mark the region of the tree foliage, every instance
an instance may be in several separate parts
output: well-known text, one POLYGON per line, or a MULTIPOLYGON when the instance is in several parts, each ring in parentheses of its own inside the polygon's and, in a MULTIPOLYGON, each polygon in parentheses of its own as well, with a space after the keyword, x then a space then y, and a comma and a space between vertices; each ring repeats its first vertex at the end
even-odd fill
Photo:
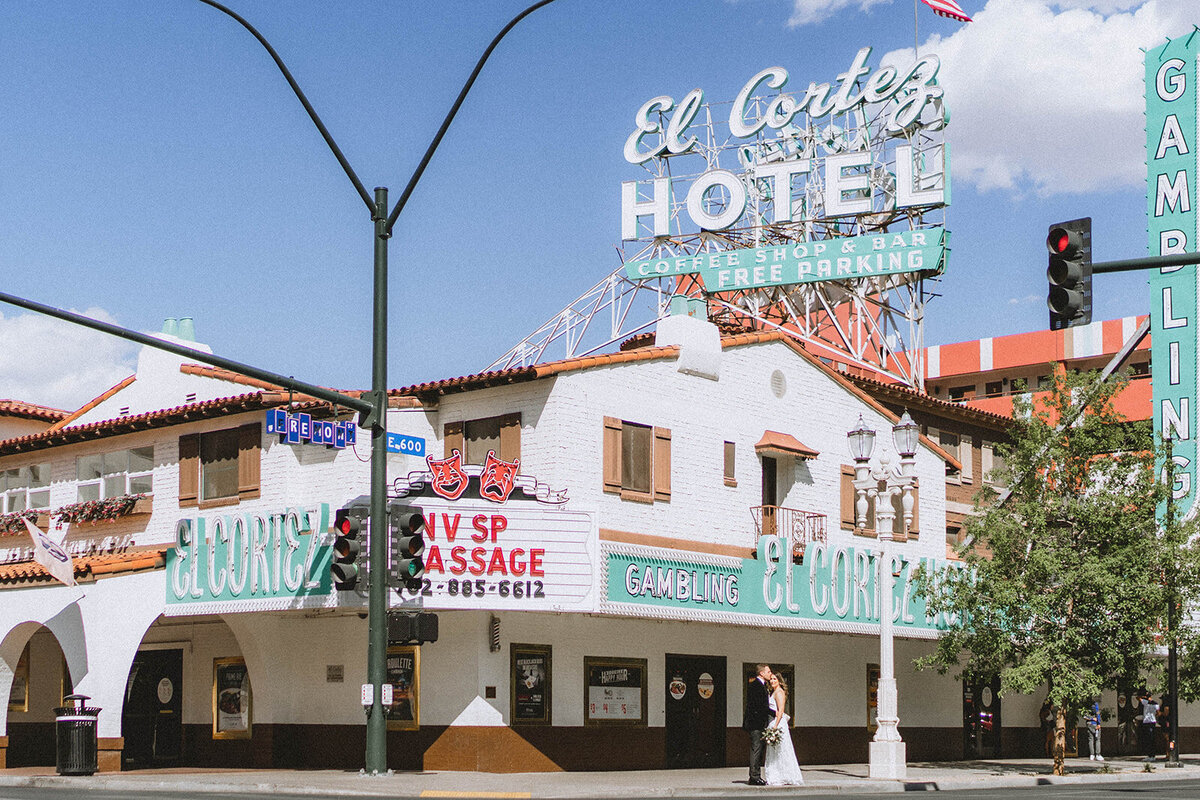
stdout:
POLYGON ((1096 384, 1094 375, 1080 376, 1057 371, 1052 389, 1034 401, 1017 395, 1009 441, 996 447, 1003 460, 993 475, 993 483, 1010 487, 1012 495, 999 504, 996 491, 984 490, 977 498, 975 514, 965 523, 964 569, 920 578, 932 612, 950 613, 957 622, 939 640, 935 651, 917 664, 969 676, 1000 676, 1001 692, 1031 694, 1046 689, 1059 719, 1054 771, 1061 773, 1065 720, 1088 705, 1106 689, 1137 687, 1161 671, 1167 597, 1166 573, 1175 553, 1194 563, 1181 525, 1168 537, 1157 525, 1155 507, 1166 500, 1166 490, 1155 469, 1156 454, 1149 422, 1127 422, 1114 410, 1112 401, 1121 383, 1096 384), (1084 397, 1088 403, 1073 423, 1062 427, 1059 421, 1072 419, 1084 397))

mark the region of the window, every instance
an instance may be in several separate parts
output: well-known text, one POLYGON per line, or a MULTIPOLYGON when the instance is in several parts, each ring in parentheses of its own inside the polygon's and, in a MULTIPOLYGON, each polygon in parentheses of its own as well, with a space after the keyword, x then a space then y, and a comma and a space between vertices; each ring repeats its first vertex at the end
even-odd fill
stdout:
POLYGON ((986 441, 981 444, 981 469, 984 482, 993 485, 1000 485, 998 480, 992 476, 992 472, 996 470, 1002 470, 1005 466, 1005 461, 1002 455, 996 452, 994 444, 986 441))
POLYGON ((1038 390, 1047 390, 1051 388, 1053 381, 1051 375, 1041 375, 1036 377, 1036 385, 1038 390))
POLYGON ((1131 376, 1147 376, 1151 375, 1151 364, 1148 360, 1142 362, 1132 363, 1129 368, 1131 376))
POLYGON ((1003 382, 1001 381, 985 382, 985 397, 998 397, 1003 395, 1003 382))
POLYGON ((494 451, 497 457, 504 461, 511 462, 521 458, 521 414, 516 413, 494 417, 447 423, 443 426, 444 457, 449 457, 455 449, 461 453, 464 464, 484 465, 488 451, 494 451))
POLYGON ((50 464, 37 464, 4 470, 0 470, 0 513, 12 513, 32 509, 49 509, 50 464))
POLYGON ((77 500, 81 502, 111 498, 129 494, 148 494, 152 492, 153 446, 149 446, 99 454, 76 457, 77 500))
POLYGON ((605 492, 621 494, 621 498, 645 502, 670 500, 671 488, 671 430, 605 417, 604 422, 603 447, 603 483, 605 492))
POLYGON ((973 399, 976 393, 976 387, 973 385, 964 385, 966 386, 951 387, 948 392, 949 398, 952 402, 961 402, 973 399))
POLYGON ((179 493, 181 506, 197 505, 204 507, 225 505, 260 496, 261 444, 261 423, 254 423, 240 427, 183 436, 179 438, 179 493))
MULTIPOLYGON (((841 520, 843 529, 851 529, 855 534, 874 538, 876 534, 876 501, 868 496, 868 503, 865 528, 858 528, 855 519, 856 490, 853 483, 855 475, 854 467, 844 464, 841 468, 841 520)), ((919 538, 919 518, 920 496, 919 483, 915 481, 912 488, 913 512, 911 523, 906 534, 903 517, 902 495, 898 492, 893 499, 893 505, 895 516, 893 522, 893 540, 900 541, 919 538)))
POLYGON ((724 485, 732 487, 736 487, 737 483, 735 475, 735 459, 736 451, 734 442, 724 441, 724 485))
MULTIPOLYGON (((960 454, 961 448, 961 441, 959 435, 955 433, 929 428, 928 436, 938 442, 939 446, 953 457, 963 462, 960 454)), ((946 468, 947 481, 953 483, 959 483, 963 480, 961 473, 948 462, 946 468)))

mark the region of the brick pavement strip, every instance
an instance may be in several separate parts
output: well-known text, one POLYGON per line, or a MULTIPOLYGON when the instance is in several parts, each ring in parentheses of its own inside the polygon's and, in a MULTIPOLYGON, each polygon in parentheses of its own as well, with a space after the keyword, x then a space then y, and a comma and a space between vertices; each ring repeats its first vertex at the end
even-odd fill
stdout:
POLYGON ((1082 759, 1068 760, 1068 776, 1053 777, 1048 759, 910 764, 906 781, 870 780, 865 764, 805 766, 805 787, 748 787, 745 767, 625 772, 495 774, 470 772, 404 772, 374 777, 344 771, 171 769, 99 774, 88 777, 58 777, 52 768, 17 768, 0 771, 0 787, 79 788, 135 793, 184 791, 259 794, 281 793, 298 795, 429 798, 654 798, 710 796, 715 793, 776 795, 821 792, 869 794, 905 791, 1029 787, 1051 784, 1094 784, 1114 782, 1200 778, 1200 758, 1189 758, 1181 769, 1165 769, 1161 761, 1154 765, 1154 772, 1146 772, 1138 759, 1112 759, 1101 765, 1082 759))

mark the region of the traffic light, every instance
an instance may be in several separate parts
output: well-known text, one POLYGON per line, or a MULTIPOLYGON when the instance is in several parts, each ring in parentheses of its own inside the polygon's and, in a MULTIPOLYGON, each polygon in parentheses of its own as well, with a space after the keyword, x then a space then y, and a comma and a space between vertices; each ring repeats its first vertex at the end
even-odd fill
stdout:
POLYGON ((391 545, 391 573, 394 585, 401 583, 412 592, 419 590, 425 570, 422 557, 425 547, 423 532, 425 525, 425 518, 421 508, 392 501, 388 506, 389 537, 391 545))
POLYGON ((336 511, 333 526, 335 537, 333 545, 333 559, 331 565, 331 575, 335 588, 339 590, 353 590, 361 580, 365 586, 369 566, 367 540, 369 509, 369 496, 362 495, 336 511))
POLYGON ((1049 321, 1051 331, 1090 323, 1092 311, 1092 269, 1091 218, 1083 218, 1050 226, 1047 238, 1049 257, 1047 272, 1049 321))

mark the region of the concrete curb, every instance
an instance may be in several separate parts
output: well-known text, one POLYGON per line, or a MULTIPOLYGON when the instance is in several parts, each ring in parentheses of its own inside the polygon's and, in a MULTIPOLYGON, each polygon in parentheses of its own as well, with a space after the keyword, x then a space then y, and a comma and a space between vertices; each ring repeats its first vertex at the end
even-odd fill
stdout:
POLYGON ((752 787, 745 784, 740 771, 724 769, 633 773, 554 773, 498 774, 448 772, 438 773, 398 773, 371 779, 349 772, 264 771, 219 773, 220 778, 202 772, 159 774, 100 774, 92 776, 7 775, 0 771, 0 787, 109 791, 133 794, 147 792, 171 793, 183 790, 199 793, 284 794, 309 796, 420 798, 434 796, 486 796, 529 797, 541 800, 575 800, 579 798, 680 798, 711 797, 714 793, 776 796, 820 793, 861 794, 978 789, 1025 788, 1054 785, 1092 785, 1112 783, 1137 783, 1200 778, 1200 768, 1190 764, 1180 769, 1163 769, 1160 763, 1153 772, 1119 770, 1109 773, 1070 774, 1061 777, 1035 772, 988 773, 966 769, 919 768, 914 777, 904 781, 879 781, 851 776, 826 780, 816 768, 811 780, 803 786, 752 787))

